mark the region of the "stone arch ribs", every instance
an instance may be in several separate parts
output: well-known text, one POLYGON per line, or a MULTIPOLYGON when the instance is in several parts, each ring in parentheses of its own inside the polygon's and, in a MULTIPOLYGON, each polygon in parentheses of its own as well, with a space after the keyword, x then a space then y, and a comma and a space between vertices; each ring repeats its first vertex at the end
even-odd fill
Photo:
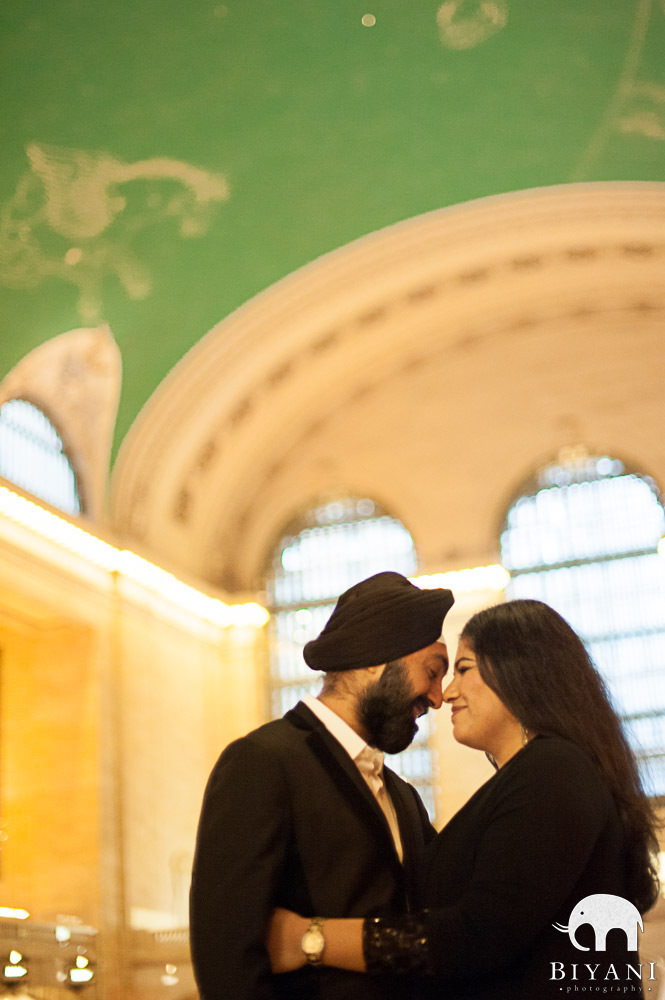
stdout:
MULTIPOLYGON (((474 365, 494 338, 532 337, 557 322, 562 336, 583 326, 587 336, 601 337, 605 316, 626 317, 627 329, 638 330, 640 315, 652 315, 665 307, 665 183, 601 183, 553 187, 498 196, 426 214, 375 233, 321 258, 266 290, 212 329, 178 364, 144 407, 123 444, 113 475, 113 514, 116 530, 170 564, 235 590, 256 587, 266 547, 284 520, 310 496, 335 487, 378 492, 407 524, 411 521, 397 496, 388 498, 379 467, 355 457, 353 415, 357 413, 356 431, 364 430, 375 395, 391 387, 392 404, 408 410, 419 405, 413 381, 436 365, 468 355, 474 365)), ((450 385, 437 403, 437 420, 443 423, 456 401, 450 385)), ((374 451, 390 453, 391 445, 375 432, 374 451)))

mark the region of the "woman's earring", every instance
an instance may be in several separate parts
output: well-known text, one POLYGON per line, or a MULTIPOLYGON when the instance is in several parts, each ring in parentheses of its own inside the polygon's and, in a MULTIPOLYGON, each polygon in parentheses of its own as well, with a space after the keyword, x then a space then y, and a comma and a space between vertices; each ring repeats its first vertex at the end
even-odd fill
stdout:
POLYGON ((522 725, 520 725, 522 745, 526 746, 529 740, 529 733, 527 729, 522 725))

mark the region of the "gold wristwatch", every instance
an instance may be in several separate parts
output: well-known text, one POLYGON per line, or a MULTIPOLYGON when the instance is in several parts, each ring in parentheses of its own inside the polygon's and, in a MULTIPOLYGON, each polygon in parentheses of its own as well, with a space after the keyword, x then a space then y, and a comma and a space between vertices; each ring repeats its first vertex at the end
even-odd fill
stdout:
POLYGON ((301 940, 301 948, 309 965, 317 965, 321 964, 325 945, 325 939, 322 930, 324 919, 320 917, 313 917, 307 930, 301 940))

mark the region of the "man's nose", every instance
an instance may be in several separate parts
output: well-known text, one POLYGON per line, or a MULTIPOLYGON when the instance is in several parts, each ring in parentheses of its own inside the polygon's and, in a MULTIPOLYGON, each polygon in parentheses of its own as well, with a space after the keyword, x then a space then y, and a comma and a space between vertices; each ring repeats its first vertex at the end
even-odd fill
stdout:
POLYGON ((443 703, 443 698, 442 683, 441 679, 439 679, 431 684, 428 694, 428 700, 430 707, 436 710, 440 709, 443 703))

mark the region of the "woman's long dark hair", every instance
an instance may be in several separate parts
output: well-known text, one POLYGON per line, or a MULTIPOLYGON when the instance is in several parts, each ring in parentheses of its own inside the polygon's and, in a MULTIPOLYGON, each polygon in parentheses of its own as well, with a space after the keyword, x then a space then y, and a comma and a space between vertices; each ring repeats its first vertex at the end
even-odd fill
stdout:
POLYGON ((642 787, 635 759, 613 709, 603 680, 594 666, 582 641, 564 619, 548 605, 536 600, 514 600, 479 612, 468 621, 461 636, 473 646, 482 678, 526 729, 536 734, 557 735, 570 740, 588 753, 607 783, 615 800, 624 828, 628 851, 627 882, 632 900, 641 912, 646 912, 656 900, 659 887, 654 864, 658 848, 656 815, 642 787))

